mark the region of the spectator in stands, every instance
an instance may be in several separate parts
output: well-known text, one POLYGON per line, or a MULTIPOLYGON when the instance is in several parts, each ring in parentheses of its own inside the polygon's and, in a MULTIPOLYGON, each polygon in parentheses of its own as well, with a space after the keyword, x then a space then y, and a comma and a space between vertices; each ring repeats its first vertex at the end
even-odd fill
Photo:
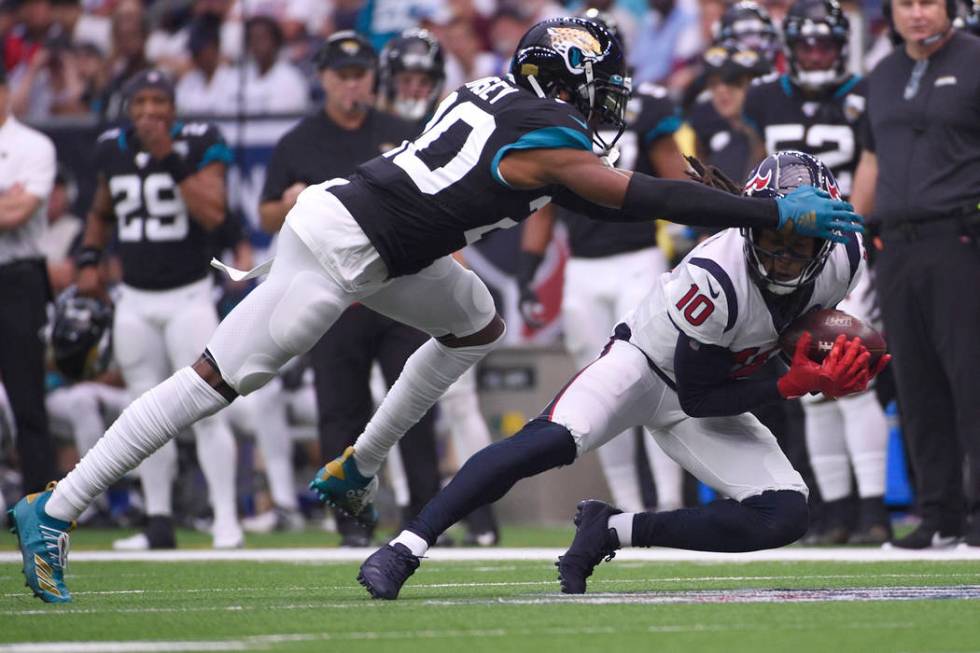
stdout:
POLYGON ((674 89, 686 86, 691 77, 682 73, 701 52, 703 45, 697 4, 692 0, 649 0, 650 9, 636 34, 636 39, 630 52, 630 62, 634 69, 633 79, 634 85, 644 82, 655 82, 664 83, 674 89))
POLYGON ((50 293, 43 254, 38 244, 47 220, 45 201, 52 189, 56 166, 54 145, 46 136, 21 124, 7 110, 9 92, 4 72, 0 67, 0 304, 3 308, 0 312, 0 374, 4 381, 16 423, 17 447, 24 492, 40 492, 56 475, 54 448, 49 433, 44 401, 44 346, 39 334, 46 320, 46 306, 50 293))
POLYGON ((52 190, 48 198, 47 215, 47 229, 39 240, 40 249, 47 262, 48 275, 52 291, 56 295, 73 283, 76 271, 71 255, 79 243, 84 227, 84 220, 70 211, 77 193, 77 186, 71 173, 65 166, 59 166, 55 178, 52 190))
POLYGON ((54 22, 59 26, 61 33, 74 45, 89 43, 96 45, 102 52, 108 52, 112 45, 111 20, 107 17, 84 11, 81 0, 51 0, 52 9, 54 22))
POLYGON ((455 90, 461 84, 485 77, 498 74, 500 66, 498 58, 489 52, 483 51, 481 41, 470 21, 464 18, 454 18, 446 25, 437 30, 440 42, 444 44, 448 55, 446 65, 447 89, 455 90))
POLYGON ((519 12, 511 9, 503 9, 494 16, 491 26, 491 39, 494 51, 498 58, 501 71, 506 72, 511 57, 523 35, 530 26, 519 12))
POLYGON ((248 58, 245 74, 245 85, 240 94, 244 111, 250 115, 266 113, 281 114, 305 112, 308 108, 310 89, 302 74, 294 65, 282 59, 280 55, 284 40, 283 32, 276 21, 266 16, 256 16, 246 21, 246 46, 248 58))
POLYGON ((146 57, 158 67, 166 70, 178 76, 190 68, 192 64, 189 54, 189 45, 191 26, 198 20, 213 20, 220 25, 221 57, 228 62, 238 62, 242 56, 243 26, 241 20, 233 18, 230 13, 231 0, 196 0, 191 7, 176 7, 164 12, 147 39, 146 48, 146 57))
POLYGON ((151 65, 144 53, 147 34, 147 29, 143 14, 142 6, 136 0, 123 0, 116 8, 112 17, 112 31, 114 48, 106 65, 108 82, 98 102, 99 113, 106 120, 116 120, 122 116, 123 100, 122 89, 126 81, 142 70, 149 69, 151 65))
POLYGON ((16 24, 5 37, 3 43, 3 64, 11 83, 15 82, 22 69, 49 38, 56 37, 60 28, 55 24, 50 0, 12 0, 11 4, 16 8, 16 24))
POLYGON ((195 20, 190 29, 188 44, 194 66, 182 76, 176 87, 176 103, 178 114, 221 114, 235 111, 239 77, 236 71, 221 61, 221 42, 220 23, 212 16, 205 16, 195 20))
POLYGON ((276 21, 281 29, 285 43, 292 43, 301 39, 305 36, 320 33, 326 21, 331 3, 319 0, 235 0, 229 12, 231 19, 239 21, 258 16, 266 16, 276 21))
POLYGON ((84 81, 78 70, 76 52, 66 39, 56 39, 48 42, 34 53, 16 83, 12 84, 11 109, 14 114, 28 120, 39 120, 58 115, 84 115, 90 112, 84 96, 86 89, 84 81))

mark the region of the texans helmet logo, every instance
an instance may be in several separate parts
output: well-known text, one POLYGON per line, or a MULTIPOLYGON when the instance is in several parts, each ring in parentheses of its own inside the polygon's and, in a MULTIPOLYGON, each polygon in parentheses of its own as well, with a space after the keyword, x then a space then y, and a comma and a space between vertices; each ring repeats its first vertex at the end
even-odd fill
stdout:
POLYGON ((828 192, 832 199, 837 200, 842 199, 842 195, 837 184, 835 179, 831 178, 828 178, 827 181, 828 192))
POLYGON ((764 177, 760 171, 757 171, 754 177, 746 183, 743 189, 744 193, 756 192, 764 190, 767 188, 772 178, 772 170, 770 169, 766 171, 764 177))

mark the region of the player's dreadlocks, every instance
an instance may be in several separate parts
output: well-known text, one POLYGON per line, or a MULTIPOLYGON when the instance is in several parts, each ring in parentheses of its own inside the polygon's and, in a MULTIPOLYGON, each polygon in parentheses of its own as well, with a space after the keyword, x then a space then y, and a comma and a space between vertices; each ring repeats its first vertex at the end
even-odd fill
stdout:
POLYGON ((690 167, 685 172, 692 180, 713 188, 737 195, 741 195, 742 189, 717 167, 711 164, 705 165, 700 160, 693 156, 684 156, 690 167))

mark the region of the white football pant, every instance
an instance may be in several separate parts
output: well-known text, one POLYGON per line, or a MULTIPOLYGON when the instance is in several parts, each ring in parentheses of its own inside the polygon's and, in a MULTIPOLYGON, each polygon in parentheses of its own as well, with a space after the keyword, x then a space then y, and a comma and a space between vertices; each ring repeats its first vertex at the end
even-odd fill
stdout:
POLYGON ((576 376, 547 408, 545 414, 551 421, 567 428, 575 440, 579 455, 598 448, 629 429, 643 425, 667 455, 699 480, 727 497, 740 501, 768 490, 790 490, 809 494, 801 475, 794 469, 769 430, 750 413, 727 417, 691 418, 682 411, 677 394, 651 368, 643 352, 628 342, 616 339, 602 355, 576 376))
MULTIPOLYGON (((212 291, 212 279, 208 276, 201 280, 175 289, 160 291, 140 290, 122 284, 114 318, 114 354, 132 398, 136 398, 168 378, 174 371, 191 364, 199 357, 218 322, 212 291)), ((235 478, 237 456, 234 438, 223 416, 213 415, 195 422, 191 427, 196 439, 198 459, 207 482, 215 518, 215 532, 237 529, 235 478)), ((177 452, 175 442, 169 441, 140 465, 139 470, 148 515, 172 515, 172 484, 177 470, 177 452)))
MULTIPOLYGON (((583 368, 597 356, 609 339, 617 323, 644 298, 661 274, 667 270, 666 258, 658 248, 651 248, 600 258, 570 258, 566 264, 562 304, 562 324, 566 347, 578 368, 583 368)), ((642 512, 644 507, 636 464, 636 441, 632 432, 610 440, 597 453, 615 504, 626 512, 642 512)), ((659 511, 680 508, 683 503, 682 491, 683 473, 680 467, 666 455, 645 431, 644 442, 657 492, 659 511)))

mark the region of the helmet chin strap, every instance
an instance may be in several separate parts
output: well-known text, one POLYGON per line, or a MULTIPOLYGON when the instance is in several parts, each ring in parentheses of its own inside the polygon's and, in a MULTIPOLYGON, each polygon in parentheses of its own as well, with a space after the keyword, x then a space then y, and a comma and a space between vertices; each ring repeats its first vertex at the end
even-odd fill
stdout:
POLYGON ((545 98, 546 96, 542 88, 534 75, 527 75, 527 79, 530 85, 539 98, 545 98))

